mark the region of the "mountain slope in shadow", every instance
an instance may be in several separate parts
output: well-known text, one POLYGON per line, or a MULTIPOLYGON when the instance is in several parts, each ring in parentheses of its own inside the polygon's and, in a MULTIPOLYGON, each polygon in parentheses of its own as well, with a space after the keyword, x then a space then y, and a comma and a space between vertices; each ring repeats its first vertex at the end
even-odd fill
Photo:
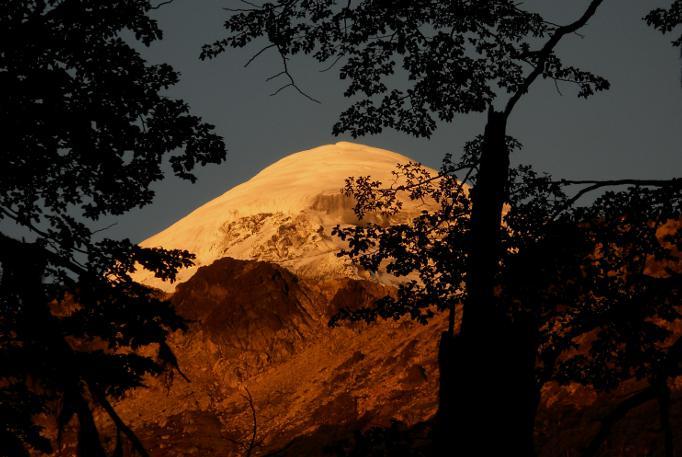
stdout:
MULTIPOLYGON (((174 335, 172 344, 182 370, 192 382, 187 382, 177 376, 170 385, 150 379, 150 388, 140 390, 117 405, 122 414, 140 434, 153 455, 242 455, 252 436, 252 414, 247 395, 252 397, 257 421, 256 456, 288 447, 298 437, 315 435, 318 451, 355 430, 390 426, 393 419, 412 426, 434 415, 436 405, 437 367, 435 362, 436 338, 445 322, 441 317, 424 326, 406 320, 328 328, 329 318, 342 307, 368 306, 374 300, 392 292, 390 288, 373 282, 343 278, 317 281, 304 280, 276 264, 225 258, 203 267, 186 283, 179 285, 172 299, 179 313, 191 321, 190 330, 184 335, 174 335)), ((304 446, 312 451, 310 438, 304 446)))
MULTIPOLYGON (((341 308, 364 306, 393 291, 390 287, 369 281, 341 278, 314 281, 302 278, 274 263, 223 258, 199 270, 170 297, 180 314, 191 321, 188 333, 174 335, 171 343, 187 381, 176 374, 174 379, 149 379, 147 388, 139 389, 115 405, 118 411, 142 439, 152 456, 298 456, 427 455, 430 421, 437 408, 437 343, 439 334, 446 326, 445 316, 438 316, 425 326, 407 320, 348 325, 329 329, 328 319, 341 308)), ((599 397, 581 386, 546 386, 537 425, 538 455, 577 457, 615 403, 639 389, 635 383, 607 397, 599 397)), ((617 428, 600 455, 609 456, 658 455, 662 447, 655 402, 648 402, 629 414, 617 428)), ((682 429, 679 384, 675 390, 672 420, 676 429, 682 429)))

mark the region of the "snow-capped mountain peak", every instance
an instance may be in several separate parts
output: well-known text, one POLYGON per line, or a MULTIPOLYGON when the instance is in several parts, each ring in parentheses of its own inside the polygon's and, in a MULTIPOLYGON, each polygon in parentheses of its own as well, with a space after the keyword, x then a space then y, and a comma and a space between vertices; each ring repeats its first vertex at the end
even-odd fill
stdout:
MULTIPOLYGON (((332 228, 338 224, 345 225, 358 223, 353 210, 353 200, 342 193, 345 179, 351 176, 370 176, 390 185, 395 178, 391 173, 397 164, 411 161, 408 157, 387 150, 346 142, 340 142, 291 154, 267 167, 250 179, 201 206, 163 231, 142 242, 142 246, 186 249, 196 254, 195 266, 178 272, 178 283, 189 279, 199 267, 224 257, 272 261, 305 277, 360 277, 365 275, 345 259, 338 258, 336 254, 343 246, 342 242, 331 235, 332 228)), ((175 284, 161 282, 146 271, 136 273, 137 281, 168 291, 174 290, 175 284)), ((407 204, 404 210, 403 218, 424 208, 407 204)))

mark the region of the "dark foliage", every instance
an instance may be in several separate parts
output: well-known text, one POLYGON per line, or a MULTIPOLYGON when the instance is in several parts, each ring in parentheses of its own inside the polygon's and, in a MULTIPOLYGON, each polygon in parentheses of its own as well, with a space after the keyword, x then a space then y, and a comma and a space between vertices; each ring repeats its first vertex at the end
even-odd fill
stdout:
MULTIPOLYGON (((610 87, 607 81, 586 71, 562 63, 553 53, 534 48, 535 43, 556 33, 562 28, 546 21, 540 15, 521 9, 517 2, 509 0, 465 1, 442 2, 430 0, 391 2, 376 0, 352 2, 328 0, 282 0, 236 10, 224 23, 229 35, 225 38, 203 48, 202 57, 213 58, 231 47, 244 47, 264 36, 270 43, 257 54, 271 48, 279 53, 284 64, 292 55, 307 54, 328 68, 338 66, 339 78, 349 81, 344 95, 357 99, 341 116, 334 128, 334 133, 349 132, 354 136, 379 133, 387 127, 419 136, 430 136, 439 121, 452 121, 456 114, 487 111, 500 92, 510 94, 525 91, 528 68, 541 67, 541 76, 576 84, 582 97, 610 87)), ((290 77, 290 87, 295 84, 286 66, 280 76, 290 77)))
MULTIPOLYGON (((682 184, 676 180, 657 188, 635 186, 623 191, 606 193, 589 206, 574 208, 564 190, 565 184, 546 175, 538 175, 531 167, 522 166, 512 170, 509 199, 504 218, 503 254, 499 279, 501 296, 510 312, 534 312, 544 328, 559 313, 573 322, 562 321, 563 329, 572 328, 572 333, 548 331, 547 339, 560 334, 570 340, 601 325, 613 326, 623 333, 613 342, 635 337, 634 329, 624 325, 624 315, 616 319, 617 314, 626 310, 642 314, 629 317, 645 325, 642 330, 668 325, 679 317, 676 306, 679 302, 680 259, 676 252, 682 247, 681 233, 674 223, 682 214, 682 184), (663 270, 655 274, 650 271, 655 263, 665 264, 663 270), (652 321, 652 317, 661 317, 661 322, 652 321), (579 325, 580 320, 593 326, 579 325), (667 226, 669 233, 660 235, 667 226)), ((429 199, 438 203, 438 211, 427 212, 404 224, 384 226, 368 222, 356 227, 336 228, 335 233, 348 242, 349 248, 338 254, 351 258, 366 270, 373 271, 383 268, 399 277, 418 277, 402 284, 396 298, 387 297, 373 307, 344 312, 333 320, 333 324, 343 319, 372 321, 377 318, 400 318, 406 314, 424 322, 437 310, 446 310, 466 299, 466 289, 456 286, 466 283, 466 261, 470 247, 467 241, 470 219, 469 186, 458 180, 448 162, 437 175, 417 163, 399 167, 395 173, 400 183, 392 189, 382 188, 378 181, 368 182, 367 177, 349 178, 345 192, 357 200, 356 212, 361 216, 379 211, 389 216, 402 208, 399 198, 429 199)), ((592 382, 604 387, 610 384, 595 377, 592 382)), ((581 371, 582 375, 597 372, 595 368, 581 371)), ((643 357, 641 361, 653 361, 658 357, 643 357)), ((619 371, 609 368, 609 375, 614 376, 619 371)), ((627 363, 618 369, 628 371, 627 363)))
MULTIPOLYGON (((682 27, 682 0, 674 0, 669 8, 658 8, 651 11, 645 18, 647 24, 655 28, 663 33, 674 33, 682 27)), ((680 36, 674 37, 673 43, 672 41, 673 46, 680 47, 680 58, 682 58, 682 32, 680 32, 680 36)), ((682 86, 682 77, 680 82, 682 86)))
MULTIPOLYGON (((558 362, 567 378, 577 379, 577 370, 593 370, 581 380, 605 389, 628 376, 656 377, 661 365, 648 357, 659 357, 666 327, 650 320, 659 318, 667 322, 674 318, 670 307, 677 299, 676 279, 653 278, 632 269, 642 266, 642 255, 658 255, 651 233, 662 222, 653 209, 676 215, 680 211, 664 208, 678 197, 679 181, 553 182, 527 168, 510 170, 510 151, 517 145, 507 137, 507 123, 517 104, 540 77, 576 86, 578 96, 587 97, 610 86, 607 80, 562 60, 555 50, 564 38, 580 31, 598 11, 604 0, 591 0, 572 23, 557 25, 511 0, 459 1, 387 1, 281 0, 260 3, 243 2, 243 8, 229 9, 225 38, 203 48, 202 58, 214 58, 230 48, 242 48, 265 38, 266 42, 246 64, 269 50, 276 51, 284 68, 269 79, 286 79, 280 90, 291 87, 306 95, 293 78, 288 65, 291 56, 304 54, 325 65, 324 71, 337 68, 340 79, 348 81, 345 95, 353 100, 333 129, 335 133, 348 132, 355 136, 378 133, 387 127, 426 138, 443 122, 452 122, 457 114, 488 111, 487 127, 458 166, 447 163, 440 179, 428 176, 414 163, 397 171, 406 179, 400 188, 384 189, 369 177, 358 177, 347 189, 358 198, 359 212, 399 210, 395 192, 408 192, 412 198, 432 198, 441 208, 434 213, 425 213, 409 223, 387 228, 370 224, 350 230, 337 229, 337 234, 349 242, 348 254, 370 271, 382 265, 398 276, 408 276, 396 299, 385 298, 373 308, 339 316, 367 320, 376 316, 395 317, 406 314, 419 321, 427 320, 437 309, 450 309, 450 325, 439 346, 440 402, 435 424, 436 456, 450 452, 453 432, 457 446, 487 455, 533 455, 533 421, 539 397, 537 370, 553 373, 558 362), (623 183, 638 186, 633 192, 608 194, 587 210, 578 211, 571 208, 585 193, 623 183), (598 336, 584 358, 559 359, 578 337, 591 333, 598 336), (606 224, 641 208, 644 228, 623 224, 616 228, 606 224), (599 373, 596 364, 612 363, 621 356, 631 359, 612 374, 599 373), (633 321, 617 331, 605 324, 606 316, 633 321), (562 192, 562 185, 585 184, 570 197, 562 192), (616 342, 618 352, 605 342, 609 338, 631 338, 616 342), (473 183, 468 195, 460 185, 469 178, 473 183), (461 328, 456 332, 456 310, 461 310, 461 328), (559 331, 555 319, 571 321, 559 331), (597 254, 608 246, 612 257, 597 254), (651 208, 642 208, 647 198, 653 199, 651 208), (523 275, 531 267, 538 275, 523 275), (539 364, 536 359, 541 348, 543 361, 539 364), (642 235, 640 245, 631 240, 642 235)), ((673 31, 680 23, 680 0, 672 0, 669 8, 654 9, 645 20, 663 32, 673 31)))
MULTIPOLYGON (((589 206, 575 208, 565 190, 568 182, 535 173, 530 166, 522 166, 511 171, 509 198, 505 211, 501 263, 495 282, 499 303, 510 320, 530 323, 527 329, 537 335, 534 374, 537 392, 547 381, 576 382, 607 392, 634 378, 646 380, 652 386, 665 386, 667 379, 682 375, 681 337, 671 331, 682 310, 682 230, 678 222, 682 216, 682 184, 678 179, 655 186, 642 185, 605 193, 589 206)), ((467 298, 466 282, 468 258, 471 254, 469 188, 456 179, 458 167, 446 162, 440 173, 434 175, 418 164, 399 167, 395 174, 399 184, 390 190, 364 177, 348 179, 346 193, 356 198, 358 215, 374 212, 393 214, 401 208, 399 198, 430 199, 438 203, 438 211, 420 215, 407 223, 386 227, 369 223, 357 227, 337 228, 336 233, 350 245, 342 254, 371 272, 383 268, 397 276, 405 278, 396 297, 385 297, 373 307, 340 312, 331 322, 335 326, 342 320, 399 319, 406 314, 423 323, 438 310, 450 310, 451 333, 462 331, 455 324, 455 311, 467 298)))
POLYGON ((428 455, 428 424, 420 423, 410 427, 399 421, 392 420, 390 426, 385 428, 374 427, 363 432, 355 431, 352 438, 333 443, 325 448, 325 455, 340 457, 424 457, 428 455))
MULTIPOLYGON (((668 8, 658 8, 651 11, 645 18, 646 22, 651 26, 664 33, 668 33, 673 32, 682 26, 682 0, 674 0, 668 8)), ((682 33, 680 36, 675 38, 673 42, 673 46, 682 46, 682 33)))
POLYGON ((185 326, 168 303, 159 299, 153 292, 133 282, 129 275, 142 265, 161 278, 173 280, 177 269, 191 264, 190 252, 140 248, 127 240, 96 239, 92 221, 107 215, 118 215, 151 202, 154 194, 149 185, 163 178, 163 163, 168 159, 175 175, 194 181, 193 167, 223 161, 226 147, 212 127, 190 113, 187 104, 164 95, 164 91, 178 81, 178 75, 169 65, 149 65, 129 43, 134 39, 146 46, 163 35, 148 13, 155 6, 144 0, 98 2, 82 0, 3 0, 0 21, 0 124, 4 128, 0 172, 0 220, 24 228, 35 241, 26 243, 0 232, 0 452, 4 455, 28 455, 29 449, 48 451, 52 445, 42 435, 36 413, 52 413, 55 407, 59 431, 77 417, 79 456, 100 456, 108 454, 100 443, 92 411, 99 406, 139 453, 146 453, 132 431, 118 417, 108 401, 143 383, 145 375, 156 375, 177 362, 165 342, 168 334, 185 326))
MULTIPOLYGON (((440 172, 434 174, 417 162, 399 166, 394 172, 396 183, 392 188, 383 188, 382 183, 367 177, 349 178, 346 183, 345 192, 356 200, 355 212, 361 220, 367 213, 380 212, 389 217, 402 209, 402 199, 429 200, 438 204, 439 210, 435 212, 424 211, 419 217, 402 224, 395 224, 388 227, 366 222, 356 227, 344 228, 337 226, 333 233, 348 243, 349 248, 338 254, 351 258, 364 269, 375 271, 381 267, 392 274, 411 278, 399 286, 397 298, 385 297, 372 308, 341 312, 332 319, 331 326, 343 319, 372 321, 377 318, 399 318, 406 314, 423 323, 437 311, 451 310, 451 327, 454 326, 454 310, 466 297, 465 287, 468 255, 464 247, 469 245, 471 205, 468 182, 476 182, 475 170, 482 138, 477 138, 465 145, 465 153, 459 162, 453 163, 450 156, 446 157, 440 172)), ((508 148, 520 148, 520 143, 508 137, 508 148)))

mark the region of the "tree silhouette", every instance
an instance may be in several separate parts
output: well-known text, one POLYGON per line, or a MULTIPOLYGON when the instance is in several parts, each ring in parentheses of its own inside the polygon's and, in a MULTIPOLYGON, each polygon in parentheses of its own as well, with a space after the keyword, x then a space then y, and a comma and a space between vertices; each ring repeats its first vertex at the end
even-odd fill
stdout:
MULTIPOLYGON (((669 8, 657 8, 653 10, 647 15, 645 19, 647 23, 663 33, 669 33, 675 31, 682 23, 682 1, 678 0, 674 0, 669 8)), ((682 60, 682 33, 672 42, 673 46, 680 47, 680 57, 682 60)), ((680 83, 682 84, 682 71, 680 83)))
MULTIPOLYGON (((562 190, 566 183, 536 173, 528 166, 511 169, 509 197, 503 221, 501 266, 496 279, 497 296, 506 318, 524 331, 506 340, 512 352, 520 341, 532 347, 526 371, 517 365, 506 367, 530 374, 529 388, 522 399, 527 408, 526 426, 532 430, 541 387, 551 380, 586 384, 601 392, 611 390, 634 378, 648 381, 649 387, 615 409, 618 413, 604 420, 603 432, 598 433, 587 447, 585 455, 594 455, 616 419, 642 402, 657 398, 665 410, 670 401, 667 380, 682 373, 679 336, 670 332, 679 317, 682 271, 678 252, 682 232, 669 222, 681 217, 682 185, 679 180, 641 183, 624 191, 606 193, 588 207, 573 208, 570 197, 562 190), (666 265, 658 272, 651 268, 656 262, 666 265)), ((450 311, 449 334, 461 334, 455 319, 459 303, 466 302, 466 266, 470 254, 471 208, 467 190, 452 174, 467 166, 446 164, 436 176, 417 163, 399 167, 395 174, 399 184, 388 189, 364 176, 348 180, 346 192, 357 200, 356 212, 361 219, 370 211, 390 214, 400 210, 403 199, 430 199, 438 203, 438 210, 425 213, 408 222, 387 227, 367 222, 358 227, 336 228, 336 233, 349 244, 349 249, 341 253, 371 272, 381 268, 405 278, 395 297, 386 297, 371 307, 341 312, 331 321, 334 326, 344 319, 372 321, 378 317, 398 319, 406 314, 421 322, 431 317, 436 308, 450 311)), ((672 431, 668 412, 661 412, 662 426, 667 430, 665 447, 672 450, 672 431)), ((457 357, 478 356, 475 350, 457 357)), ((456 401, 457 393, 444 400, 456 401)), ((440 395, 452 395, 446 388, 440 395)))
POLYGON ((124 437, 138 454, 147 455, 140 441, 119 417, 109 401, 140 385, 146 375, 155 375, 178 364, 166 341, 168 333, 186 326, 168 303, 131 279, 130 274, 141 265, 161 278, 173 280, 177 269, 191 264, 193 256, 185 251, 140 248, 129 240, 101 239, 91 227, 101 216, 118 215, 151 202, 155 194, 149 185, 163 178, 163 163, 168 160, 176 176, 194 181, 193 167, 222 161, 226 155, 223 140, 212 132, 214 128, 189 113, 187 103, 164 95, 164 91, 178 81, 178 75, 168 64, 149 65, 129 43, 135 40, 146 46, 163 36, 148 12, 156 6, 145 0, 98 2, 75 0, 4 0, 0 20, 0 123, 3 127, 0 174, 0 272, 0 452, 4 455, 29 455, 30 449, 48 452, 53 444, 42 433, 37 413, 55 414, 59 435, 75 416, 78 426, 77 453, 81 456, 121 455, 124 437), (115 427, 117 443, 113 450, 103 448, 93 412, 99 408, 115 427), (28 241, 10 233, 23 233, 28 241))
MULTIPOLYGON (((564 62, 554 50, 565 37, 578 32, 596 14, 604 0, 591 0, 573 23, 557 25, 509 0, 466 2, 364 0, 356 2, 282 0, 258 4, 243 2, 245 7, 233 9, 225 24, 227 37, 203 48, 202 57, 211 59, 231 48, 241 48, 265 37, 268 41, 247 64, 270 49, 278 53, 284 69, 270 78, 288 78, 280 90, 290 87, 303 92, 296 84, 286 64, 292 55, 307 54, 330 69, 337 66, 340 78, 349 81, 344 95, 356 98, 334 127, 334 133, 348 132, 355 136, 378 133, 387 127, 427 138, 441 121, 451 122, 458 113, 489 112, 484 134, 473 142, 475 152, 469 178, 476 176, 468 198, 471 206, 466 217, 456 211, 451 217, 467 219, 462 233, 447 235, 467 243, 466 257, 448 243, 438 243, 445 252, 435 251, 431 260, 444 266, 430 282, 438 293, 444 290, 454 295, 438 305, 452 308, 460 297, 463 301, 461 325, 455 336, 453 318, 440 343, 441 390, 435 437, 438 456, 450 452, 454 433, 459 449, 475 449, 482 455, 533 455, 532 423, 536 404, 535 356, 538 343, 530 318, 513 318, 499 288, 505 254, 505 235, 501 227, 504 206, 510 199, 509 152, 514 143, 507 135, 507 123, 515 107, 539 77, 577 86, 577 96, 587 97, 610 86, 605 79, 564 62)), ((397 242, 394 253, 407 259, 393 265, 395 272, 414 269, 423 276, 430 274, 419 254, 429 247, 427 236, 435 222, 426 215, 411 227, 394 229, 393 238, 415 236, 414 252, 397 242)), ((680 24, 680 2, 675 0, 668 9, 654 10, 647 18, 650 24, 668 32, 680 24)), ((420 294, 414 283, 401 294, 414 318, 429 318, 422 305, 431 298, 420 294)), ((593 182, 565 201, 569 207, 586 192, 615 184, 593 182)), ((377 247, 368 236, 360 236, 354 248, 377 247)), ((384 316, 398 311, 387 302, 379 305, 384 316)), ((448 197, 459 199, 458 184, 452 182, 448 197)))

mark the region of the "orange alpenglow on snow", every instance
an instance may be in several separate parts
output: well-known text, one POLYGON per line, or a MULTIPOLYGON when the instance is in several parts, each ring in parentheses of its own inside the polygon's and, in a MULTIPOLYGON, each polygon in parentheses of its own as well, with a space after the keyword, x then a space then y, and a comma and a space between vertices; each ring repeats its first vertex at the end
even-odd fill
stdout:
MULTIPOLYGON (((348 277, 353 278, 367 277, 345 259, 336 256, 344 244, 330 233, 336 224, 349 225, 358 222, 353 210, 354 201, 343 194, 342 189, 348 176, 369 176, 390 186, 396 178, 391 174, 398 163, 403 164, 413 161, 407 157, 387 150, 346 142, 341 142, 291 154, 264 169, 252 178, 203 205, 161 232, 142 242, 141 246, 185 249, 196 254, 195 266, 179 271, 176 283, 162 282, 143 270, 134 277, 140 282, 172 293, 177 284, 190 278, 199 268, 224 257, 248 260, 261 260, 274 262, 304 277, 313 278, 348 277)), ((400 219, 415 215, 425 208, 423 203, 405 202, 400 219)), ((376 279, 389 284, 394 282, 392 277, 380 273, 376 279)))

